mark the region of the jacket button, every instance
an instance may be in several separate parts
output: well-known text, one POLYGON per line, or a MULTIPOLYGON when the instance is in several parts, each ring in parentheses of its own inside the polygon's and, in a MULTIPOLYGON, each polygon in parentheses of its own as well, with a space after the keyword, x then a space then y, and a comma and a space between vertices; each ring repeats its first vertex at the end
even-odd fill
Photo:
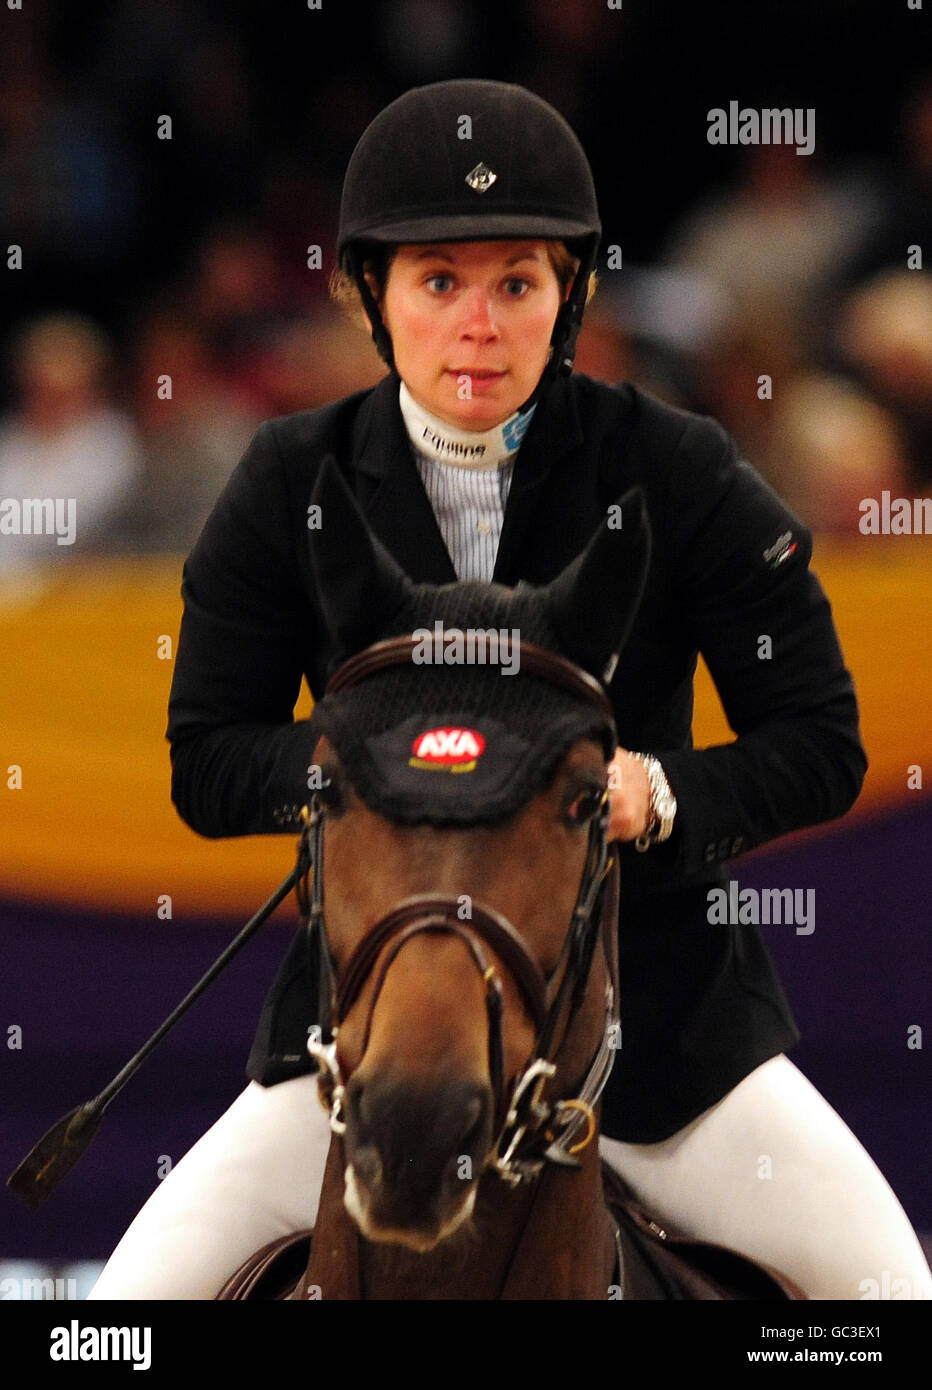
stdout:
POLYGON ((714 842, 712 842, 705 847, 704 856, 706 862, 709 863, 714 861, 716 857, 716 846, 714 842))
POLYGON ((740 852, 744 845, 744 837, 739 835, 735 837, 732 843, 731 852, 732 855, 736 855, 740 852))

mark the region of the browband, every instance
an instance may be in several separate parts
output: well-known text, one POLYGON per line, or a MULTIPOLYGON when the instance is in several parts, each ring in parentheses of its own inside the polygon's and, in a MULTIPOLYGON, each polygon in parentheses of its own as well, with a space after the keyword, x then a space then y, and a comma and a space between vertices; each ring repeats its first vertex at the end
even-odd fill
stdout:
MULTIPOLYGON (((583 669, 565 658, 527 641, 518 640, 519 667, 530 675, 546 680, 598 709, 610 723, 614 723, 614 709, 598 681, 583 669)), ((325 690, 325 696, 350 688, 370 676, 386 668, 413 663, 414 650, 423 648, 423 639, 409 634, 377 642, 344 662, 331 676, 325 690)), ((480 630, 475 633, 477 646, 486 642, 488 635, 480 630)), ((451 630, 444 635, 451 644, 457 640, 457 634, 451 630)))

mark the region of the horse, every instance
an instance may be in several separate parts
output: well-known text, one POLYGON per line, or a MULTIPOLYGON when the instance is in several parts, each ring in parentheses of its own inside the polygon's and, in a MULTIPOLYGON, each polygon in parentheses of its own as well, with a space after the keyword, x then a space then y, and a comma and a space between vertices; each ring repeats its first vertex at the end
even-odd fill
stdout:
POLYGON ((617 742, 606 687, 637 612, 649 559, 649 530, 641 493, 629 493, 576 559, 548 585, 414 584, 369 530, 334 463, 327 462, 314 491, 324 524, 316 532, 312 558, 336 659, 324 696, 314 707, 316 784, 299 844, 299 902, 319 1008, 309 1043, 332 1133, 316 1228, 272 1243, 248 1259, 219 1294, 220 1299, 541 1299, 803 1297, 784 1277, 717 1247, 679 1240, 646 1213, 598 1157, 599 1101, 620 1041, 617 947, 620 864, 606 837, 609 815, 607 769, 617 742), (349 583, 366 604, 327 602, 349 583))

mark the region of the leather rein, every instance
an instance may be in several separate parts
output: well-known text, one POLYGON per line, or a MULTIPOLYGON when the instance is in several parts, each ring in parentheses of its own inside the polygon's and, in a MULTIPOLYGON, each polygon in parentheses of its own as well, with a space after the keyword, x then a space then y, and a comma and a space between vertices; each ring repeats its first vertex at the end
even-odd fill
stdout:
MULTIPOLYGON (((327 937, 324 913, 323 842, 326 808, 318 792, 302 813, 304 828, 299 842, 297 894, 307 941, 309 966, 316 966, 319 984, 318 1019, 323 1038, 310 1037, 307 1047, 319 1066, 318 1087, 334 1133, 344 1134, 343 1103, 348 1075, 343 1074, 337 1053, 338 1028, 354 1005, 386 947, 376 978, 364 1031, 362 1056, 368 1045, 374 1011, 388 971, 404 944, 417 934, 432 932, 454 935, 462 941, 483 981, 488 1030, 489 1077, 494 1099, 494 1170, 512 1186, 538 1174, 546 1162, 578 1168, 577 1153, 587 1146, 597 1132, 594 1110, 612 1068, 619 1038, 617 946, 619 873, 617 856, 608 848, 609 795, 606 789, 590 822, 586 862, 573 912, 555 968, 546 977, 511 923, 501 914, 474 901, 466 921, 458 898, 417 895, 404 899, 369 929, 353 950, 338 982, 327 937), (543 1099, 543 1089, 558 1070, 554 1041, 561 1016, 567 1015, 560 1047, 585 996, 595 947, 600 931, 608 968, 603 1035, 576 1095, 553 1101, 543 1099), (534 1050, 507 1092, 504 1075, 502 979, 483 948, 490 947, 511 976, 536 1029, 534 1050)), ((594 705, 613 723, 613 710, 602 688, 588 673, 556 654, 523 641, 519 643, 521 667, 594 705)), ((339 667, 328 684, 326 694, 344 689, 389 666, 410 663, 420 641, 409 635, 378 642, 339 667)))

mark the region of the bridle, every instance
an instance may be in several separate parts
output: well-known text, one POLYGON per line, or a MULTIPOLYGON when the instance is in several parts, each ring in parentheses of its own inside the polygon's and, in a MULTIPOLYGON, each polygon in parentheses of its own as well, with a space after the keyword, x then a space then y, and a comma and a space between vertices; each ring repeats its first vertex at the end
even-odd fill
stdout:
MULTIPOLYGON (((322 1040, 310 1037, 307 1051, 319 1063, 318 1087, 335 1134, 345 1133, 343 1107, 346 1082, 337 1054, 338 1031, 385 951, 375 981, 363 1035, 362 1056, 368 1044, 374 1011, 388 971, 403 946, 416 935, 427 933, 451 934, 462 941, 483 981, 488 1029, 489 1073, 494 1105, 494 1170, 512 1185, 536 1175, 547 1161, 566 1166, 579 1166, 575 1153, 586 1147, 596 1132, 594 1109, 612 1068, 618 1039, 617 933, 619 877, 617 857, 608 848, 609 795, 605 790, 590 822, 586 860, 573 913, 554 969, 546 976, 510 922, 494 909, 474 901, 464 921, 461 899, 417 894, 401 901, 368 930, 353 950, 338 982, 327 937, 324 913, 323 846, 326 807, 318 791, 301 815, 305 825, 299 843, 298 899, 308 947, 308 963, 319 981, 318 1017, 322 1040), (542 1099, 545 1085, 558 1071, 554 1043, 560 1019, 566 1015, 560 1047, 585 996, 597 939, 601 931, 608 968, 603 1036, 576 1095, 553 1101, 542 1099), (533 1052, 506 1094, 502 1027, 503 997, 501 977, 484 948, 493 950, 515 984, 536 1029, 533 1052)), ((613 711, 603 690, 589 674, 557 654, 523 641, 518 643, 522 668, 597 706, 613 727, 613 711)), ((325 693, 346 689, 385 667, 409 663, 420 643, 410 635, 378 642, 337 669, 325 693)))

